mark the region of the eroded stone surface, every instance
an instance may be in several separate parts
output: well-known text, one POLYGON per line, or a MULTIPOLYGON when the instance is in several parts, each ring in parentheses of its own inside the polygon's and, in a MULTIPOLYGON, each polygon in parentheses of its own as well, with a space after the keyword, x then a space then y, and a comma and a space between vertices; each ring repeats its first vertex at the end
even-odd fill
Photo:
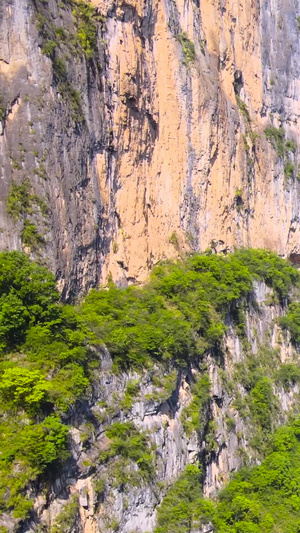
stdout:
MULTIPOLYGON (((13 180, 18 184, 28 175, 38 195, 45 199, 51 210, 46 219, 38 211, 33 218, 46 243, 39 251, 30 250, 33 256, 42 255, 56 274, 65 298, 71 297, 112 276, 119 284, 145 281, 151 267, 164 257, 175 257, 189 250, 203 250, 211 245, 221 251, 231 250, 233 246, 267 247, 281 254, 296 257, 299 252, 299 185, 297 179, 298 151, 287 153, 284 162, 265 138, 264 129, 270 125, 284 128, 286 138, 298 142, 299 134, 299 31, 296 18, 300 10, 299 1, 225 1, 164 0, 92 1, 106 18, 106 24, 99 25, 98 51, 94 59, 86 60, 83 55, 71 53, 66 44, 61 44, 61 53, 66 59, 69 80, 73 88, 81 93, 84 122, 77 122, 73 119, 53 77, 51 60, 41 53, 42 42, 36 28, 36 12, 32 0, 7 0, 1 4, 0 32, 1 46, 0 71, 0 90, 6 109, 0 137, 1 176, 0 187, 0 245, 2 249, 21 249, 22 222, 14 223, 6 212, 6 200, 13 180), (177 35, 184 32, 194 44, 197 58, 188 65, 177 35), (283 175, 287 159, 294 167, 291 178, 283 175)), ((75 32, 70 7, 61 8, 55 0, 50 0, 49 7, 53 24, 75 32)))

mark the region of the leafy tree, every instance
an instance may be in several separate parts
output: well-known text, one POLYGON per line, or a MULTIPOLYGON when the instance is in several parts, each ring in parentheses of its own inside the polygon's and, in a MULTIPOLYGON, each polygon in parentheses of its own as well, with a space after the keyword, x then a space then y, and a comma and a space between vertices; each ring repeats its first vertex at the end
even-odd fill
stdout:
POLYGON ((1 377, 0 384, 0 400, 2 405, 7 409, 13 409, 24 408, 30 411, 35 411, 45 399, 47 392, 51 386, 51 384, 45 380, 39 371, 35 370, 35 371, 16 366, 5 369, 1 377))

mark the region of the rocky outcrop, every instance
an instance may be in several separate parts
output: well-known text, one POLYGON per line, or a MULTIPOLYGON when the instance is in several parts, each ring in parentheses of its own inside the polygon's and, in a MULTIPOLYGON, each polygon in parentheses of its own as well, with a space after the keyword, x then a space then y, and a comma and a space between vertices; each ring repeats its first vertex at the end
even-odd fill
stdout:
MULTIPOLYGON (((288 334, 284 335, 276 320, 285 313, 280 306, 271 304, 272 294, 264 283, 257 283, 255 291, 255 297, 246 315, 247 333, 246 342, 237 335, 229 317, 228 328, 225 340, 225 357, 221 364, 210 358, 209 367, 212 403, 211 402, 212 418, 215 422, 214 429, 214 434, 217 445, 212 454, 208 457, 204 487, 204 493, 208 496, 215 495, 228 479, 230 473, 234 472, 246 464, 254 464, 260 461, 259 453, 251 446, 251 440, 254 435, 255 430, 248 417, 241 415, 241 410, 237 408, 236 400, 239 393, 249 404, 249 398, 242 383, 245 375, 241 374, 238 379, 236 372, 237 365, 243 364, 249 354, 260 357, 265 350, 271 353, 271 365, 275 369, 279 362, 284 363, 297 361, 298 357, 290 342, 288 334)), ((273 393, 277 399, 276 410, 273 414, 273 423, 274 427, 287 421, 287 416, 293 409, 296 414, 299 408, 298 404, 299 388, 297 384, 288 391, 277 385, 273 385, 273 393)))
POLYGON ((204 250, 209 246, 226 251, 234 246, 268 247, 286 256, 299 254, 298 150, 299 92, 299 4, 289 1, 199 2, 195 0, 92 0, 95 8, 96 43, 93 31, 89 34, 93 47, 87 46, 81 24, 85 23, 75 1, 5 0, 0 7, 0 115, 1 121, 0 152, 1 162, 0 245, 2 249, 24 248, 34 256, 43 258, 57 275, 64 298, 69 298, 110 277, 120 284, 144 281, 152 265, 164 257, 175 257, 189 250, 204 250), (20 186, 27 177, 31 181, 31 195, 37 194, 46 203, 48 211, 35 205, 14 220, 7 212, 7 203, 13 183, 20 186), (264 130, 272 125, 268 140, 264 130))
MULTIPOLYGON (((154 531, 157 508, 171 485, 189 464, 203 464, 203 491, 207 497, 213 496, 224 484, 232 473, 243 465, 259 463, 261 457, 253 442, 257 429, 246 408, 251 402, 245 383, 246 370, 243 366, 251 356, 271 357, 264 373, 265 377, 283 362, 298 361, 287 334, 282 333, 276 321, 286 311, 274 299, 271 291, 262 283, 257 283, 253 294, 246 307, 246 332, 240 336, 230 315, 227 320, 227 331, 221 352, 209 354, 193 368, 181 369, 153 367, 141 375, 134 372, 115 375, 113 371, 111 358, 105 350, 100 351, 101 368, 95 369, 93 388, 86 400, 75 406, 65 420, 70 426, 70 457, 59 472, 53 470, 51 485, 43 485, 43 480, 29 492, 34 500, 34 515, 23 525, 3 514, 0 518, 0 524, 12 531, 32 532, 37 531, 60 531, 64 527, 77 533, 109 533, 116 531, 123 533, 144 533, 154 531), (140 470, 138 463, 121 448, 109 455, 110 446, 114 446, 113 436, 108 431, 113 425, 126 423, 135 429, 134 442, 140 442, 138 435, 143 435, 142 447, 152 468, 140 470), (205 367, 210 377, 209 401, 202 408, 202 421, 197 431, 186 424, 186 409, 193 399, 192 385, 203 373, 205 367)), ((273 379, 274 409, 272 413, 272 427, 285 422, 289 413, 299 411, 299 385, 283 388, 273 379)), ((124 441, 126 451, 131 441, 124 441)))

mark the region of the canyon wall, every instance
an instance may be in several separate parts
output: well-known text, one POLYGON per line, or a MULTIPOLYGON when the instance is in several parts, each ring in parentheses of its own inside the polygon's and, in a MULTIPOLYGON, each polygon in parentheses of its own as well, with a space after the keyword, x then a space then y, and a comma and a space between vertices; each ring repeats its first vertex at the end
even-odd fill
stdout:
MULTIPOLYGON (((210 354, 193 367, 177 370, 154 365, 151 369, 140 374, 133 372, 115 374, 112 370, 112 361, 108 352, 101 348, 101 371, 96 370, 93 386, 85 401, 78 402, 64 420, 70 427, 70 456, 59 471, 53 470, 50 483, 43 484, 43 479, 29 487, 29 492, 34 501, 34 511, 28 521, 20 522, 4 512, 0 518, 0 525, 6 527, 9 532, 68 531, 75 533, 111 533, 116 530, 125 533, 147 533, 154 531, 158 507, 169 488, 189 464, 203 464, 203 492, 206 497, 214 496, 234 472, 244 465, 259 463, 261 456, 254 441, 260 434, 259 425, 245 409, 252 403, 247 387, 247 364, 256 356, 255 366, 260 367, 264 360, 269 361, 263 371, 264 376, 273 376, 282 363, 296 362, 298 358, 292 347, 288 335, 278 327, 277 319, 285 314, 286 309, 272 300, 272 291, 263 283, 257 283, 246 308, 245 320, 246 328, 245 335, 238 334, 231 315, 227 317, 227 331, 219 354, 210 354), (128 424, 146 438, 143 449, 148 454, 149 472, 141 470, 127 452, 132 443, 137 443, 137 432, 124 442, 125 450, 112 455, 105 455, 114 441, 108 430, 119 425, 128 424), (196 396, 192 385, 200 381, 206 372, 209 376, 210 387, 207 399, 199 411, 198 429, 187 424, 186 410, 196 396), (130 383, 136 387, 135 392, 128 396, 130 383)), ((290 413, 299 413, 299 383, 286 387, 274 380, 272 385, 274 398, 272 410, 272 428, 286 422, 290 413)), ((210 531, 204 527, 199 533, 210 531)))
POLYGON ((34 258, 41 257, 56 274, 65 299, 71 298, 112 277, 119 285, 144 281, 153 265, 161 259, 212 246, 218 250, 229 250, 236 246, 266 247, 297 260, 299 249, 298 153, 299 121, 299 1, 169 0, 94 0, 97 38, 92 54, 77 37, 81 29, 75 1, 5 0, 0 7, 0 85, 1 107, 0 164, 0 249, 26 249, 34 258), (37 203, 14 218, 6 210, 13 183, 17 187, 29 180, 32 195, 44 200, 48 208, 43 210, 37 203), (268 140, 264 129, 272 129, 268 140))

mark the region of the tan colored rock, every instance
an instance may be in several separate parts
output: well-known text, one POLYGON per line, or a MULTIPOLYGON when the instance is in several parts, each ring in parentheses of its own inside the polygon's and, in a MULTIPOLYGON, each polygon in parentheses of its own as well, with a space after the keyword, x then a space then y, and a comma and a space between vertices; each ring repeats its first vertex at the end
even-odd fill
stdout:
MULTIPOLYGON (((286 138, 298 142, 300 109, 298 92, 300 87, 298 11, 291 0, 274 0, 271 5, 267 2, 224 0, 221 4, 212 0, 92 0, 100 13, 107 16, 106 29, 99 27, 98 54, 88 61, 70 51, 67 44, 59 44, 61 57, 67 58, 66 66, 70 83, 81 95, 84 121, 77 124, 53 75, 53 64, 42 52, 42 42, 36 27, 36 11, 29 0, 13 1, 3 9, 0 30, 0 92, 8 103, 0 137, 1 178, 0 185, 0 249, 22 248, 21 237, 22 223, 14 224, 6 211, 6 201, 12 181, 18 183, 28 174, 36 192, 49 203, 51 210, 46 226, 37 213, 35 222, 45 237, 46 246, 39 253, 57 274, 64 297, 73 296, 111 277, 120 284, 145 281, 152 267, 161 259, 178 257, 189 251, 204 250, 212 244, 218 251, 230 250, 235 246, 267 247, 285 256, 299 254, 299 187, 297 179, 298 153, 286 153, 285 162, 265 138, 264 129, 271 125, 284 128, 286 138), (195 46, 195 60, 189 62, 185 56, 183 41, 185 33, 188 38, 187 46, 195 46), (21 142, 26 149, 20 170, 14 168, 21 142), (294 166, 293 177, 285 177, 283 168, 289 159, 294 166), (45 169, 41 173, 41 158, 45 169)), ((70 8, 61 9, 57 0, 51 0, 47 13, 53 25, 62 24, 76 37, 76 28, 70 8)))
MULTIPOLYGON (((299 222, 293 222, 299 211, 296 182, 286 183, 282 164, 264 136, 264 130, 271 122, 271 96, 264 86, 265 68, 262 55, 268 53, 263 35, 263 18, 256 4, 249 0, 238 2, 226 1, 222 10, 216 2, 204 1, 197 8, 196 1, 152 1, 153 26, 146 26, 150 36, 142 43, 133 25, 125 19, 108 19, 108 37, 110 56, 109 76, 114 90, 113 133, 117 141, 116 174, 118 182, 115 203, 120 222, 114 233, 114 249, 105 260, 102 276, 103 282, 110 272, 114 279, 119 279, 123 270, 124 277, 142 281, 147 277, 149 268, 160 259, 177 256, 191 249, 204 250, 214 241, 222 241, 226 249, 235 246, 266 247, 286 255, 299 249, 299 222), (195 43, 197 59, 188 68, 183 64, 184 56, 179 43, 170 29, 174 16, 177 11, 177 25, 195 43), (237 103, 234 86, 235 71, 241 71, 240 107, 237 103), (241 191, 241 206, 236 205, 237 191, 241 191), (156 132, 151 128, 153 119, 156 125, 156 132), (251 122, 244 116, 249 111, 251 122)), ((299 105, 293 101, 296 122, 283 121, 287 135, 292 138, 298 135, 299 105)), ((134 2, 140 14, 145 2, 134 2)), ((144 21, 150 11, 148 4, 144 9, 144 21)), ((273 123, 279 125, 278 114, 273 123)), ((281 100, 286 101, 285 95, 280 93, 281 100)))

